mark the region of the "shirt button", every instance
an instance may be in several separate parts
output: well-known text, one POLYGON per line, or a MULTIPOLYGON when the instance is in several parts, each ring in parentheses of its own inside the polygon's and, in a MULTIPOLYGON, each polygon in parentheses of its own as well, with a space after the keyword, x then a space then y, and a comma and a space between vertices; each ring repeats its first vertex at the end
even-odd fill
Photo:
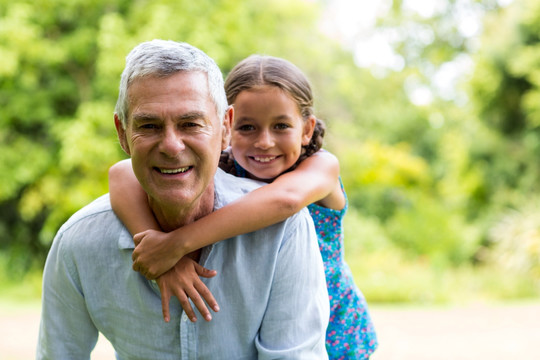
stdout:
POLYGON ((182 320, 183 322, 187 322, 188 320, 188 316, 184 313, 182 316, 182 320))

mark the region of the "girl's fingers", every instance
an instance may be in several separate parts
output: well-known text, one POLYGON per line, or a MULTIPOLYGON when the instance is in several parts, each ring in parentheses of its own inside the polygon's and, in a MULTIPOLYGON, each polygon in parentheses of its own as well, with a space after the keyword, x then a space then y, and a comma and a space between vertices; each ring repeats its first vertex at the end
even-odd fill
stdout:
POLYGON ((132 261, 135 262, 136 262, 139 256, 137 249, 138 248, 135 248, 132 254, 132 261))
POLYGON ((220 310, 219 306, 217 302, 210 291, 207 287, 203 282, 200 282, 196 284, 196 290, 198 293, 206 302, 214 312, 218 312, 220 310))
POLYGON ((203 317, 206 321, 211 321, 212 317, 203 300, 199 294, 195 289, 190 289, 187 293, 187 294, 203 317))
MULTIPOLYGON (((205 302, 216 312, 220 311, 219 310, 219 306, 217 302, 210 291, 207 287, 202 281, 198 280, 194 284, 197 301, 195 304, 201 313, 207 321, 210 321, 212 317, 206 306, 201 298, 201 295, 205 302)), ((217 275, 217 271, 208 269, 204 267, 197 263, 195 263, 195 268, 198 275, 204 277, 209 278, 213 277, 217 275)))
MULTIPOLYGON (((205 277, 209 278, 216 275, 217 271, 207 269, 190 259, 186 259, 183 263, 176 264, 181 268, 175 268, 174 273, 167 273, 157 279, 161 294, 162 310, 163 316, 166 322, 170 321, 170 300, 171 296, 177 296, 186 316, 193 322, 197 321, 197 317, 193 309, 192 304, 194 305, 206 321, 212 321, 212 316, 207 307, 207 303, 215 312, 219 311, 219 307, 211 292, 199 277, 205 277)), ((141 264, 134 263, 134 268, 137 267, 139 271, 145 270, 141 264)), ((147 277, 152 275, 145 272, 147 277)))
POLYGON ((209 278, 213 277, 217 275, 217 271, 208 269, 197 263, 194 263, 195 269, 197 273, 197 275, 204 277, 209 278))
POLYGON ((186 316, 193 322, 197 321, 196 315, 190 303, 189 298, 189 294, 190 292, 187 286, 182 287, 177 283, 172 288, 172 292, 178 299, 184 311, 186 316))
POLYGON ((133 236, 133 239, 136 246, 141 242, 145 234, 144 232, 142 233, 138 233, 133 236))
POLYGON ((180 293, 182 294, 176 294, 179 300, 181 305, 184 310, 185 314, 192 322, 196 322, 197 320, 196 314, 190 304, 188 296, 187 297, 185 293, 180 293))
POLYGON ((170 321, 170 308, 169 310, 170 298, 171 296, 168 290, 169 289, 161 289, 161 296, 162 312, 165 323, 170 321))

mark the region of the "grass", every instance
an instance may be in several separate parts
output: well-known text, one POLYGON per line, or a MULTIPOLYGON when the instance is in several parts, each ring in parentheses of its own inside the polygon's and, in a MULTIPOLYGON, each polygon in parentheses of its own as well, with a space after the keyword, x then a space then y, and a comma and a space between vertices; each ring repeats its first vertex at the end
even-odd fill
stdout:
POLYGON ((24 306, 28 304, 34 304, 40 301, 42 282, 42 274, 41 270, 34 270, 21 277, 14 278, 10 277, 5 270, 5 266, 0 266, 3 271, 0 271, 0 301, 5 304, 10 304, 14 306, 24 306))
POLYGON ((502 266, 466 264, 458 267, 452 266, 447 262, 438 263, 426 257, 413 257, 390 241, 384 227, 378 219, 362 217, 350 210, 345 219, 345 250, 346 260, 353 274, 356 283, 365 296, 369 304, 405 304, 416 305, 461 304, 482 301, 491 301, 526 300, 540 297, 540 279, 529 274, 506 270, 502 266))
POLYGON ((386 251, 379 251, 361 254, 347 254, 346 258, 358 286, 366 297, 369 303, 380 304, 397 303, 418 304, 455 304, 482 301, 498 301, 531 299, 540 297, 540 282, 531 276, 515 273, 511 273, 495 266, 479 266, 467 265, 456 268, 435 268, 426 260, 409 260, 398 250, 390 252, 386 251))

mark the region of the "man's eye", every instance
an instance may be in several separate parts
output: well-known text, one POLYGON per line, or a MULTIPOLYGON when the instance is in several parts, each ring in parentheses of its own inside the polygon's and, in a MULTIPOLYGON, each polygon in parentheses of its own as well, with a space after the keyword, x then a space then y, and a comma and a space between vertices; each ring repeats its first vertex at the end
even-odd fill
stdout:
POLYGON ((142 129, 155 129, 158 127, 154 124, 148 123, 146 124, 141 124, 139 127, 142 129))

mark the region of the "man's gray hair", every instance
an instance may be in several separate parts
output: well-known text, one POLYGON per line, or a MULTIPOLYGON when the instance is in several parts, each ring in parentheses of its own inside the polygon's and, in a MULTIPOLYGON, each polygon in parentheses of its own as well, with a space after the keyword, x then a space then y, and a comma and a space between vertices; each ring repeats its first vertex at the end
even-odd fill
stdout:
POLYGON ((125 130, 129 113, 128 89, 134 80, 147 76, 167 77, 181 71, 199 71, 206 74, 211 99, 215 105, 218 116, 221 120, 225 113, 227 106, 227 100, 225 94, 223 76, 219 68, 213 59, 197 48, 186 43, 181 43, 169 40, 154 40, 137 45, 127 56, 125 68, 121 76, 118 99, 116 104, 115 111, 125 130))

